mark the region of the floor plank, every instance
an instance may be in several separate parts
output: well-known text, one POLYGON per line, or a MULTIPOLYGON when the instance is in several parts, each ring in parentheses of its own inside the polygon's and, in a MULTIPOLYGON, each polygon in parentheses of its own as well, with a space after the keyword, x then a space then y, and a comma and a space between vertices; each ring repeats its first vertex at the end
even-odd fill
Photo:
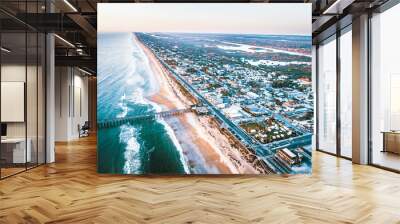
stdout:
POLYGON ((56 163, 40 167, 0 181, 0 223, 180 223, 389 223, 400 223, 400 175, 368 166, 353 165, 350 161, 338 158, 318 152, 313 153, 313 174, 286 177, 276 176, 221 176, 165 177, 147 176, 100 175, 96 173, 96 138, 91 137, 68 143, 58 143, 56 147, 56 163))

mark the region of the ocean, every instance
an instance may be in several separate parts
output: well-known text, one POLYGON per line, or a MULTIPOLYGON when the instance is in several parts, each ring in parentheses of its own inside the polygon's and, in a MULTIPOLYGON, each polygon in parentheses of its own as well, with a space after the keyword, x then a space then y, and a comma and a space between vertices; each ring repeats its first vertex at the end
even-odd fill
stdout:
MULTIPOLYGON (((159 85, 155 79, 146 56, 137 44, 132 33, 98 33, 98 77, 97 115, 99 121, 103 120, 142 115, 163 110, 160 106, 146 99, 146 97, 150 96, 158 91, 159 85)), ((150 120, 145 120, 122 125, 118 127, 98 129, 98 140, 97 147, 98 173, 129 174, 141 174, 158 173, 184 174, 189 172, 184 159, 182 150, 173 130, 164 120, 156 118, 150 120)))

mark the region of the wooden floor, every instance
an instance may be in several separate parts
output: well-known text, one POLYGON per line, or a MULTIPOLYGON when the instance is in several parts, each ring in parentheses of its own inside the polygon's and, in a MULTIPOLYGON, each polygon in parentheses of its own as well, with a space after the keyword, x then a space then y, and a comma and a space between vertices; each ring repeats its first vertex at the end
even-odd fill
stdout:
POLYGON ((1 175, 2 179, 4 177, 10 176, 17 173, 25 171, 26 169, 25 167, 21 168, 17 167, 19 168, 3 168, 5 167, 1 168, 1 175))
POLYGON ((379 150, 375 150, 373 156, 373 163, 378 165, 386 167, 397 170, 400 170, 400 155, 398 154, 393 153, 389 152, 382 152, 379 150))
POLYGON ((57 145, 57 163, 37 168, 0 181, 0 223, 184 223, 374 223, 400 223, 400 175, 372 167, 353 165, 348 161, 318 152, 314 152, 314 173, 310 176, 300 176, 282 177, 278 176, 192 177, 145 177, 98 175, 96 171, 96 143, 93 137, 79 141, 57 145))

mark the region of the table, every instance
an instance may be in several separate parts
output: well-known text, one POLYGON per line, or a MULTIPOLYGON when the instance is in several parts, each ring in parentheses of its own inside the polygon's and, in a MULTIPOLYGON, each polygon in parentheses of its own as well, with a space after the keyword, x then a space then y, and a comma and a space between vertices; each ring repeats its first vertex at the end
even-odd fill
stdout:
POLYGON ((383 151, 381 152, 389 152, 393 153, 400 154, 400 131, 384 131, 383 134, 383 151))
POLYGON ((18 164, 22 163, 31 162, 31 147, 32 143, 30 138, 27 138, 27 146, 25 151, 25 138, 7 138, 5 139, 1 139, 1 148, 2 152, 1 153, 2 159, 6 159, 6 163, 11 163, 18 164))

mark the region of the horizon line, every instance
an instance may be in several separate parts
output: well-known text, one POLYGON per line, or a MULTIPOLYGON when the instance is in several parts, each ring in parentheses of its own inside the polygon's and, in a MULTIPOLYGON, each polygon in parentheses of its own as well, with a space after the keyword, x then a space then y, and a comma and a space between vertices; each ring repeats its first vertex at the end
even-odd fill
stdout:
POLYGON ((238 35, 256 35, 275 36, 295 36, 312 37, 312 35, 302 34, 283 34, 263 33, 236 33, 210 32, 181 32, 177 31, 165 32, 156 31, 152 32, 136 31, 99 31, 96 33, 134 33, 162 33, 181 34, 215 34, 238 35))

